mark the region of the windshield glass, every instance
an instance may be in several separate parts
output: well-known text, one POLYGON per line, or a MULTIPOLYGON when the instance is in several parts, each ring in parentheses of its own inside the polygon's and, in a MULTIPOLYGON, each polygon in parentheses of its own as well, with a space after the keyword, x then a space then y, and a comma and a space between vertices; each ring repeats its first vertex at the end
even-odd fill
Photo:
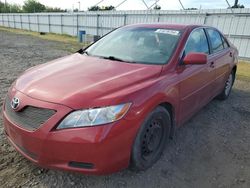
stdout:
POLYGON ((167 29, 153 28, 146 28, 139 27, 135 28, 122 28, 115 30, 92 45, 86 50, 87 54, 91 56, 96 56, 113 60, 118 60, 128 62, 150 64, 163 64, 167 63, 171 56, 174 50, 179 38, 182 33, 178 30, 167 29))

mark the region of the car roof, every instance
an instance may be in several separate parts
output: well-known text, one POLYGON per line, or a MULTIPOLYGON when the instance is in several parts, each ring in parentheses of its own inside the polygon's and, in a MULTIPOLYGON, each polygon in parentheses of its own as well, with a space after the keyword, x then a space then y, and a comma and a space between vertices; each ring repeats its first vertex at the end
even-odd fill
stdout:
POLYGON ((186 24, 176 24, 160 23, 142 23, 140 24, 135 24, 124 26, 127 27, 138 27, 155 28, 164 28, 173 29, 182 30, 190 28, 190 29, 198 27, 202 27, 202 25, 186 24))

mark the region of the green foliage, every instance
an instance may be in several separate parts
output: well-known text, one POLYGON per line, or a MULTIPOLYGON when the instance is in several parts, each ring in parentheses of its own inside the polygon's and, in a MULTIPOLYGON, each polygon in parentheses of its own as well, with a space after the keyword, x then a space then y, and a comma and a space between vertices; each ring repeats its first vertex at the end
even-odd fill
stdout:
POLYGON ((185 10, 197 10, 199 9, 195 8, 191 7, 193 8, 188 8, 185 10))
POLYGON ((109 6, 101 6, 103 7, 97 6, 93 6, 87 9, 90 11, 104 11, 111 10, 115 10, 115 7, 111 5, 109 6))
POLYGON ((20 6, 16 4, 12 4, 6 3, 7 4, 0 2, 0 13, 18 13, 22 12, 22 10, 21 6, 20 6))
POLYGON ((161 6, 157 5, 155 5, 153 9, 156 10, 160 10, 161 8, 161 6))
POLYGON ((244 5, 240 5, 238 2, 238 0, 235 0, 235 2, 233 6, 230 8, 245 8, 244 5))
POLYGON ((37 12, 45 12, 46 8, 45 5, 44 5, 40 3, 36 0, 26 0, 24 3, 23 7, 23 11, 28 13, 37 12))
POLYGON ((68 12, 66 11, 68 10, 59 8, 55 7, 57 8, 49 7, 47 5, 45 13, 46 12, 68 12))
POLYGON ((40 3, 36 0, 26 0, 23 6, 17 5, 19 4, 14 4, 6 3, 6 4, 0 1, 0 13, 21 13, 25 12, 26 13, 43 12, 65 12, 68 10, 65 10, 58 8, 49 7, 44 5, 40 3))

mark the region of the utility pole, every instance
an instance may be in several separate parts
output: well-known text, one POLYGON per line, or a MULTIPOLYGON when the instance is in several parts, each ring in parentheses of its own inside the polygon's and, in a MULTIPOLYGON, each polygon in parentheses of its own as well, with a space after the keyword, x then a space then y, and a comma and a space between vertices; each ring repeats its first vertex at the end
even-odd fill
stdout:
POLYGON ((6 13, 7 13, 7 0, 5 0, 5 5, 4 6, 6 7, 4 8, 6 13))

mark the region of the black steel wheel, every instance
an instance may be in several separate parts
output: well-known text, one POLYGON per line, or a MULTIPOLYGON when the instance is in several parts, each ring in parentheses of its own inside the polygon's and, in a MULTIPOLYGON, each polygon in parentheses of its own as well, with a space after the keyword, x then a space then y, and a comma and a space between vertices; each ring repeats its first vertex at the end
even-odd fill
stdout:
POLYGON ((235 73, 233 70, 228 77, 227 81, 226 82, 223 90, 217 97, 217 99, 222 100, 226 100, 229 96, 231 92, 234 82, 235 78, 235 73))
POLYGON ((144 122, 139 131, 135 140, 135 142, 132 149, 131 162, 131 166, 133 170, 145 170, 153 165, 160 157, 164 149, 164 147, 169 137, 171 125, 171 118, 169 112, 163 107, 160 106, 150 113, 144 122))

